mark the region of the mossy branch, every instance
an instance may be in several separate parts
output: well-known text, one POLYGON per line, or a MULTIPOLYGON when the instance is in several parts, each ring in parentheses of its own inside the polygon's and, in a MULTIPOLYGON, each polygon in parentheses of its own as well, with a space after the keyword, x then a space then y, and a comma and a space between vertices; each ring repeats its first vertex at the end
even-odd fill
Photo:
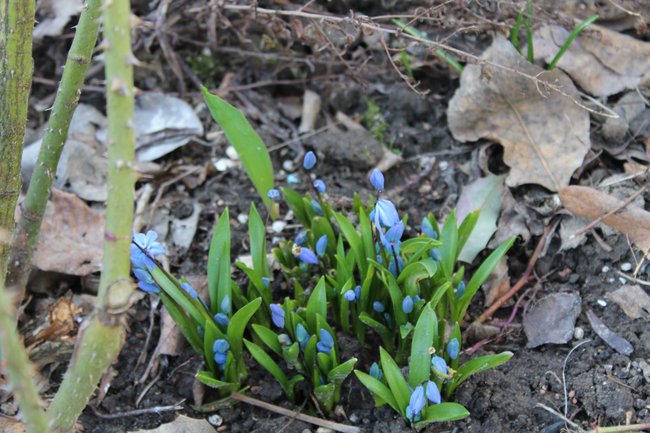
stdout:
POLYGON ((32 256, 38 242, 38 236, 57 167, 64 144, 67 138, 71 119, 77 106, 86 74, 98 36, 102 0, 87 0, 82 11, 68 56, 42 143, 26 197, 22 205, 21 218, 17 226, 7 272, 6 288, 13 294, 15 304, 21 303, 31 267, 32 256))
MULTIPOLYGON (((0 228, 10 233, 13 232, 15 207, 20 191, 21 182, 20 175, 23 136, 26 123, 33 65, 32 52, 32 35, 35 13, 34 0, 0 0, 0 165, 0 228)), ((0 243, 0 280, 4 282, 7 262, 11 247, 9 243, 0 243)))
POLYGON ((123 318, 133 287, 129 279, 129 251, 134 204, 134 158, 135 138, 133 120, 134 106, 133 73, 132 67, 134 58, 131 52, 129 19, 130 11, 128 0, 114 0, 104 3, 103 10, 106 82, 107 86, 108 144, 109 167, 108 172, 108 192, 102 272, 96 309, 91 319, 80 331, 71 362, 62 384, 48 410, 54 432, 68 432, 82 411, 97 385, 98 380, 116 358, 124 340, 123 318))

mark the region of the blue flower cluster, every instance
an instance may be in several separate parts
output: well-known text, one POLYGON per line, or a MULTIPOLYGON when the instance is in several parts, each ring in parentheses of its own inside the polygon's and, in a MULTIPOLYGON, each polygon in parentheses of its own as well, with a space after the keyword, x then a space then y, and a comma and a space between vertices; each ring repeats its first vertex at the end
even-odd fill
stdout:
POLYGON ((146 233, 138 233, 133 236, 132 242, 130 248, 130 258, 133 268, 133 272, 138 281, 138 287, 142 290, 149 293, 159 293, 160 290, 149 272, 154 269, 155 265, 152 259, 161 254, 165 254, 166 250, 157 240, 158 235, 155 231, 151 230, 146 233))
POLYGON ((220 368, 224 368, 227 360, 227 356, 230 349, 229 343, 224 339, 216 339, 213 344, 214 358, 215 362, 220 368))
POLYGON ((436 383, 432 381, 427 381, 426 386, 419 385, 413 390, 412 388, 409 403, 406 409, 406 418, 415 423, 421 419, 421 414, 426 404, 426 399, 433 404, 439 404, 441 401, 441 396, 440 391, 436 383))
POLYGON ((214 318, 217 323, 222 326, 227 327, 230 322, 230 315, 232 307, 230 298, 227 294, 222 300, 220 304, 220 312, 215 314, 214 318))

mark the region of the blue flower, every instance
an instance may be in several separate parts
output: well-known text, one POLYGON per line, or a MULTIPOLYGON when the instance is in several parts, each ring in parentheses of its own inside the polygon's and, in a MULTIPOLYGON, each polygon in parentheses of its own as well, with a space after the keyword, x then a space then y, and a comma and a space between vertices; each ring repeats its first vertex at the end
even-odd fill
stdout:
POLYGON ((457 338, 454 338, 447 343, 446 351, 450 359, 454 360, 458 357, 460 349, 460 344, 457 338))
POLYGON ((270 307, 272 319, 273 323, 279 328, 283 328, 285 323, 285 312, 283 308, 278 304, 271 304, 270 307))
POLYGON ((417 418, 420 414, 424 407, 426 402, 424 393, 424 389, 422 385, 418 385, 412 392, 410 397, 409 404, 406 409, 406 413, 408 420, 412 421, 417 418))
POLYGON ((316 156, 313 151, 308 151, 304 156, 303 164, 303 168, 306 170, 311 170, 316 164, 317 160, 316 156))
POLYGON ((428 217, 424 217, 422 221, 422 225, 421 229, 422 233, 423 233, 432 239, 436 240, 438 236, 431 222, 428 217))
POLYGON ((310 207, 313 212, 317 215, 322 215, 323 213, 321 205, 315 200, 313 198, 310 202, 310 207))
POLYGON ((374 211, 374 220, 377 227, 381 226, 389 228, 392 227, 400 221, 398 213, 394 204, 390 201, 386 199, 378 199, 375 206, 374 211))
POLYGON ((465 292, 466 288, 466 283, 463 281, 461 281, 458 285, 456 291, 456 296, 457 298, 461 298, 465 292))
POLYGON ((397 254, 399 253, 399 247, 401 243, 401 238, 403 234, 404 230, 404 223, 400 221, 394 225, 383 234, 380 229, 380 236, 383 245, 389 252, 397 254))
POLYGON ((384 190, 384 178, 383 173, 378 169, 376 168, 371 171, 371 173, 369 177, 370 182, 376 190, 380 191, 380 192, 384 190))
POLYGON ((230 321, 229 317, 225 314, 223 313, 217 313, 214 317, 215 321, 220 325, 226 327, 228 326, 230 321))
POLYGON ((417 295, 416 294, 413 298, 413 302, 416 303, 422 299, 417 295))
POLYGON ((224 367, 227 359, 227 355, 230 348, 229 344, 226 340, 222 339, 217 339, 213 344, 214 358, 215 362, 221 367, 224 367))
POLYGON ((304 245, 305 241, 306 241, 307 233, 305 230, 301 230, 296 236, 294 242, 296 245, 300 246, 304 245))
POLYGON ((406 296, 403 300, 402 305, 402 309, 405 314, 409 314, 413 311, 414 307, 413 299, 409 296, 406 296))
POLYGON ((382 370, 376 362, 373 362, 370 368, 369 372, 370 376, 376 379, 377 380, 381 381, 383 377, 383 372, 382 370))
POLYGON ((434 404, 439 404, 441 401, 441 396, 440 391, 438 387, 435 382, 431 381, 428 381, 426 387, 426 396, 429 401, 434 404))
POLYGON ((292 344, 290 337, 286 334, 282 334, 278 335, 278 342, 283 346, 288 346, 292 344))
POLYGON ((361 286, 359 285, 357 285, 354 290, 355 296, 358 301, 360 299, 361 291, 361 286))
POLYGON ((277 202, 280 200, 281 196, 281 194, 279 190, 275 189, 270 189, 267 193, 267 197, 271 200, 275 202, 277 202))
POLYGON ((185 283, 181 283, 181 288, 185 290, 192 298, 196 299, 198 298, 198 294, 194 288, 188 283, 184 282, 185 283))
POLYGON ((316 179, 313 183, 314 188, 320 193, 322 194, 326 192, 326 186, 325 182, 320 179, 316 179))
POLYGON ((304 247, 294 246, 293 251, 294 256, 304 263, 311 264, 318 264, 318 259, 316 255, 313 251, 308 248, 304 247))
POLYGON ((307 331, 303 325, 299 323, 296 327, 295 333, 296 335, 296 340, 299 342, 301 349, 305 350, 304 349, 309 341, 310 337, 309 333, 307 331))
POLYGON ((270 284, 270 278, 268 277, 261 277, 261 280, 263 284, 266 288, 268 288, 270 284))
POLYGON ((330 354, 331 351, 334 345, 334 340, 331 334, 325 329, 321 329, 319 334, 320 336, 320 340, 317 344, 317 350, 322 353, 326 354, 330 354))
POLYGON ((375 301, 374 303, 373 301, 373 310, 377 312, 381 313, 385 311, 385 308, 383 304, 379 301, 375 301))
POLYGON ((231 296, 227 295, 222 298, 222 300, 220 306, 221 311, 226 314, 230 314, 231 312, 231 302, 230 297, 231 296))
POLYGON ((441 257, 440 249, 438 248, 434 248, 430 250, 429 251, 429 255, 432 260, 436 261, 440 261, 441 257))
POLYGON ((443 375, 447 375, 448 369, 446 361, 442 357, 438 356, 433 356, 431 360, 431 364, 434 369, 434 371, 439 373, 443 375))
POLYGON ((356 300, 356 296, 354 291, 352 290, 347 290, 344 294, 343 296, 346 301, 351 302, 355 301, 356 300))
POLYGON ((296 174, 292 173, 287 176, 287 183, 295 185, 300 183, 299 177, 296 174))
MULTIPOLYGON (((389 264, 389 270, 394 277, 397 278, 399 273, 398 274, 398 270, 395 265, 395 261, 394 257, 391 257, 391 260, 389 264)), ((397 260, 399 271, 400 273, 404 268, 404 264, 403 260, 401 256, 397 256, 397 260)))
POLYGON ((227 360, 227 353, 215 353, 214 355, 214 359, 217 364, 221 367, 225 366, 225 364, 227 360))
POLYGON ((154 264, 150 257, 154 258, 158 255, 166 253, 166 249, 157 241, 158 235, 155 231, 149 230, 146 234, 142 233, 137 233, 133 235, 131 249, 131 261, 134 267, 153 269, 154 268, 154 264))
POLYGON ((141 268, 134 268, 133 272, 138 281, 138 287, 142 290, 148 293, 159 293, 160 291, 153 278, 150 273, 146 270, 141 268))
POLYGON ((318 240, 316 244, 316 252, 319 256, 323 256, 325 253, 327 248, 328 242, 328 240, 327 235, 322 235, 318 240))

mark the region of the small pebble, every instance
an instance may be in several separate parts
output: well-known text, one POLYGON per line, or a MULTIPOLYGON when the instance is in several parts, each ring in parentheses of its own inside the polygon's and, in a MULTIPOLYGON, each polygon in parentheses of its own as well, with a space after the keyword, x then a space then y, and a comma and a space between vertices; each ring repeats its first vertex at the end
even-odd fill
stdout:
POLYGON ((285 171, 289 172, 293 172, 295 169, 295 164, 290 160, 286 160, 282 163, 282 167, 285 171))
POLYGON ((621 277, 619 277, 618 280, 622 285, 624 285, 628 282, 627 281, 625 278, 621 277))
POLYGON ((283 221, 275 221, 274 223, 273 221, 272 228, 273 232, 277 233, 281 233, 286 226, 287 223, 283 221))
POLYGON ((237 152, 233 146, 228 146, 226 149, 226 155, 232 160, 239 160, 239 157, 237 152))
POLYGON ((350 415, 349 420, 351 423, 355 424, 359 422, 359 418, 357 414, 354 413, 350 415))
POLYGON ((217 171, 222 172, 226 171, 231 168, 236 166, 237 164, 232 160, 228 158, 222 158, 217 160, 214 164, 217 171))
POLYGON ((210 424, 217 427, 221 425, 223 423, 223 419, 220 415, 216 414, 214 414, 210 416, 207 419, 210 424))
POLYGON ((606 266, 603 266, 601 270, 603 274, 604 273, 605 273, 609 272, 610 268, 609 267, 605 265, 606 266))
POLYGON ((292 173, 287 176, 287 183, 292 184, 298 184, 300 181, 297 175, 296 175, 292 173))
POLYGON ((441 161, 439 164, 439 168, 444 171, 445 170, 449 167, 449 163, 446 161, 441 161))
POLYGON ((316 433, 334 433, 334 431, 330 429, 322 427, 319 427, 316 431, 316 433))
POLYGON ((628 272, 632 270, 633 266, 631 263, 627 262, 620 264, 620 269, 625 272, 628 272))
POLYGON ((578 340, 582 340, 584 337, 584 332, 583 328, 579 327, 575 327, 574 332, 574 339, 578 340))
POLYGON ((244 224, 248 222, 248 215, 242 213, 237 216, 237 219, 240 224, 244 224))
POLYGON ((606 301, 602 299, 598 299, 597 302, 598 305, 602 307, 606 307, 607 306, 607 302, 606 301))
POLYGON ((312 433, 310 429, 305 429, 300 433, 312 433))

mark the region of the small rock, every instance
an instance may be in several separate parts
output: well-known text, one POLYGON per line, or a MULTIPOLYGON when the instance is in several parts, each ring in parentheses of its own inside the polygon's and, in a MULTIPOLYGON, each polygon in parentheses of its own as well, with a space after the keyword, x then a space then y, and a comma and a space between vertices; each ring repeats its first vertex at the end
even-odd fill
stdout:
POLYGON ((354 413, 350 415, 349 420, 352 424, 357 424, 359 421, 359 416, 356 414, 354 413))
POLYGON ((316 431, 316 433, 334 433, 334 431, 330 429, 322 427, 319 427, 316 431))
POLYGON ((628 272, 632 270, 633 266, 631 263, 627 262, 623 263, 620 266, 621 271, 628 272))
POLYGON ((300 181, 297 175, 296 175, 292 173, 287 176, 287 183, 290 184, 298 184, 300 181))
POLYGON ((240 224, 244 224, 248 222, 248 215, 242 213, 237 216, 237 219, 240 224))
POLYGON ((526 335, 528 339, 527 347, 532 348, 551 343, 556 344, 564 344, 570 341, 574 334, 574 328, 576 320, 580 313, 581 309, 581 299, 579 295, 571 293, 555 293, 545 297, 532 307, 524 319, 523 324, 526 335))
POLYGON ((583 328, 579 327, 575 327, 574 332, 574 339, 577 340, 582 340, 584 337, 584 332, 583 328))
POLYGON ((289 172, 293 172, 295 169, 295 165, 293 161, 289 160, 285 160, 282 164, 282 168, 286 171, 289 172))
POLYGON ((604 273, 605 273, 609 272, 610 268, 609 267, 605 265, 606 266, 603 266, 601 270, 603 274, 604 273))
POLYGON ((217 427, 223 424, 223 419, 220 415, 216 414, 214 414, 210 416, 207 419, 210 424, 217 427))
POLYGON ((213 163, 217 171, 222 172, 226 171, 231 168, 235 167, 238 164, 232 160, 228 158, 222 158, 213 163))
POLYGON ((442 171, 446 170, 449 166, 449 163, 446 161, 442 161, 439 163, 439 167, 441 171, 442 171))
POLYGON ((622 283, 620 284, 625 285, 627 281, 625 278, 621 277, 618 278, 619 283, 622 283))
POLYGON ((225 152, 228 157, 232 160, 236 161, 240 159, 236 150, 233 146, 228 146, 225 152))
POLYGON ((598 299, 597 302, 598 305, 604 308, 605 307, 607 306, 607 302, 606 301, 602 299, 598 299))
POLYGON ((312 433, 310 429, 303 429, 301 433, 312 433))
POLYGON ((283 221, 274 221, 272 225, 272 231, 276 233, 281 233, 285 227, 286 227, 287 223, 283 221))

